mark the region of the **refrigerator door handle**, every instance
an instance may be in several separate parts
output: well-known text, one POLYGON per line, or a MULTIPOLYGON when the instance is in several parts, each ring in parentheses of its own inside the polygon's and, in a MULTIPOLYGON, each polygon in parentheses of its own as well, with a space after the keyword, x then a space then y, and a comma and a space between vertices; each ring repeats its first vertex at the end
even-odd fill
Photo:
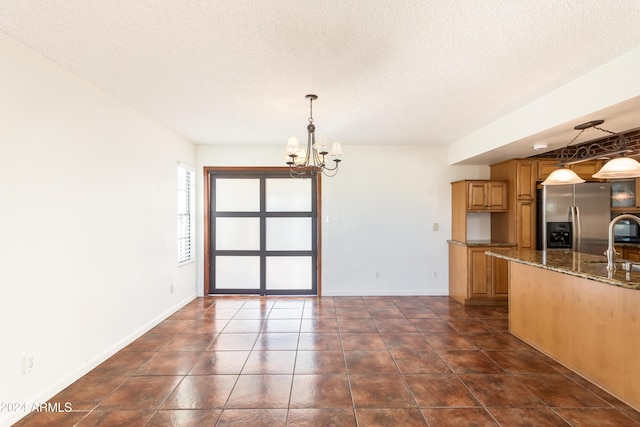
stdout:
POLYGON ((581 242, 581 234, 580 213, 578 205, 571 208, 571 213, 572 217, 571 219, 573 231, 572 233, 573 237, 572 247, 574 252, 580 252, 581 250, 580 246, 581 242))

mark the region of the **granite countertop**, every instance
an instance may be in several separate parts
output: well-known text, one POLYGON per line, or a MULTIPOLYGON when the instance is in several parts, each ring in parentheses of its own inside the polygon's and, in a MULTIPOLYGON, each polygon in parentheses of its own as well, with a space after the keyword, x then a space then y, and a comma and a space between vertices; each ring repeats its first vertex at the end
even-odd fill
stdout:
POLYGON ((622 242, 615 242, 615 246, 618 247, 619 247, 640 248, 640 243, 622 242))
POLYGON ((605 256, 595 255, 564 250, 553 250, 539 251, 526 249, 496 252, 486 251, 487 255, 493 256, 528 265, 588 279, 620 287, 640 290, 640 272, 629 273, 620 269, 610 272, 606 270, 607 261, 605 256))
POLYGON ((465 241, 451 240, 446 240, 450 244, 454 244, 469 247, 514 247, 517 245, 514 243, 510 243, 500 242, 488 240, 469 240, 465 241))

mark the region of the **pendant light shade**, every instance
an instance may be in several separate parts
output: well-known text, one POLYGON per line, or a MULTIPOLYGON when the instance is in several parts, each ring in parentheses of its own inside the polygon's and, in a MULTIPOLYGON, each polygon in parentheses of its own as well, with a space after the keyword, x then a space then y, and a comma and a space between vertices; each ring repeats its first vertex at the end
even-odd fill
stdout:
POLYGON ((608 179, 631 178, 640 177, 640 163, 633 159, 628 157, 620 157, 611 160, 604 165, 596 174, 592 175, 594 178, 601 179, 608 179))
POLYGON ((559 185, 574 184, 583 183, 586 181, 579 177, 573 170, 565 168, 563 164, 559 169, 554 170, 547 178, 546 180, 542 182, 542 185, 559 185))

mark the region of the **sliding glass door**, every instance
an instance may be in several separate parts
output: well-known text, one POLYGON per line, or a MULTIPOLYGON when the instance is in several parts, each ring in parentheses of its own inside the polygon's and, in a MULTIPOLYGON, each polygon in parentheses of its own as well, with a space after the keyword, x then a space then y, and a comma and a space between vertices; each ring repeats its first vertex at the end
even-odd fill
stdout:
POLYGON ((210 293, 252 293, 264 295, 272 294, 317 294, 317 226, 317 178, 291 178, 285 169, 256 169, 208 170, 209 188, 209 289, 210 293))

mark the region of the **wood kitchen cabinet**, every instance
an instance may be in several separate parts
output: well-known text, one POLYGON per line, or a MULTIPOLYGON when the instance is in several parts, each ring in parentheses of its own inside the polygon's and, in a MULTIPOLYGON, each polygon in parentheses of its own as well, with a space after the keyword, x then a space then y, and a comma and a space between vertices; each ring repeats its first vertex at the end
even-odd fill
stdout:
POLYGON ((505 212, 508 207, 507 203, 508 190, 508 186, 506 182, 500 182, 485 180, 464 180, 451 183, 452 193, 452 239, 457 241, 466 242, 467 238, 467 219, 468 213, 482 213, 505 212), (485 206, 490 204, 494 207, 491 208, 485 206))
POLYGON ((499 247, 495 245, 481 246, 470 244, 450 243, 449 247, 450 283, 449 293, 451 297, 466 305, 479 305, 502 304, 507 303, 508 293, 508 260, 488 256, 484 253, 489 250, 494 251, 504 251, 512 248, 512 246, 499 247))
POLYGON ((491 237, 492 241, 512 242, 516 244, 518 249, 527 248, 535 249, 536 243, 536 185, 538 160, 512 160, 496 164, 491 166, 491 180, 508 181, 508 203, 509 209, 505 212, 491 214, 491 237))
POLYGON ((626 260, 634 262, 640 262, 640 247, 621 246, 616 246, 616 251, 619 257, 626 260))
POLYGON ((515 185, 516 191, 515 198, 518 200, 536 200, 536 184, 537 162, 532 160, 519 160, 514 162, 515 164, 515 185))
MULTIPOLYGON (((557 169, 558 159, 536 159, 515 159, 491 165, 491 180, 508 181, 508 204, 509 208, 506 212, 492 214, 491 223, 491 239, 495 241, 515 242, 518 249, 536 249, 537 210, 536 191, 537 182, 545 180, 551 172, 557 169)), ((602 167, 602 160, 593 160, 566 166, 582 178, 591 181, 597 181, 591 177, 602 167)), ((637 205, 640 206, 640 199, 637 205)))
MULTIPOLYGON (((596 173, 601 168, 603 164, 601 160, 592 160, 565 166, 569 169, 573 170, 579 177, 588 181, 599 181, 591 176, 596 173)), ((541 160, 537 160, 537 181, 544 181, 550 174, 552 172, 558 168, 557 164, 559 163, 559 159, 545 159, 541 160)))
POLYGON ((507 195, 507 182, 483 181, 467 181, 467 211, 482 211, 486 212, 507 210, 508 206, 507 195))
POLYGON ((467 220, 469 216, 501 215, 508 211, 509 203, 509 186, 506 181, 492 180, 466 180, 452 183, 452 239, 449 243, 449 295, 463 304, 475 305, 490 304, 506 304, 508 296, 508 264, 506 260, 493 257, 489 257, 484 253, 488 250, 502 250, 511 249, 516 245, 482 241, 467 241, 467 220))

